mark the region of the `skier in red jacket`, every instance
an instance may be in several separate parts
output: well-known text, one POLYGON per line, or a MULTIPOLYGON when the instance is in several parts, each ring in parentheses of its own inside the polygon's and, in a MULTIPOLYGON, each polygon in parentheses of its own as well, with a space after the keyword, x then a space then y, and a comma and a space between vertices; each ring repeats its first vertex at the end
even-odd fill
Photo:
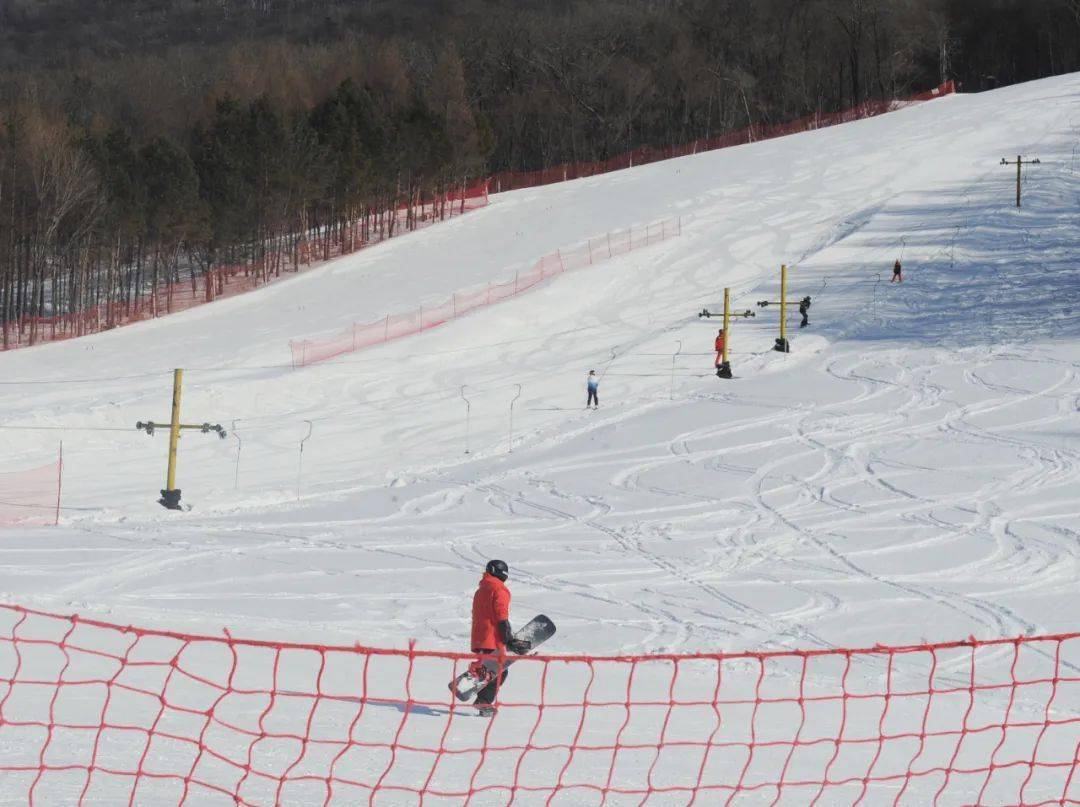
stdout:
POLYGON ((715 340, 716 357, 714 366, 718 368, 721 364, 723 360, 723 354, 725 342, 725 334, 723 329, 720 329, 715 340))
MULTIPOLYGON (((472 652, 481 655, 503 655, 507 649, 519 655, 528 652, 531 646, 528 641, 515 639, 509 620, 511 594, 505 583, 508 577, 508 566, 503 560, 490 560, 473 599, 471 646, 472 652)), ((477 694, 475 703, 481 715, 490 716, 495 713, 493 702, 499 688, 506 679, 508 670, 503 668, 500 675, 495 678, 477 694)))

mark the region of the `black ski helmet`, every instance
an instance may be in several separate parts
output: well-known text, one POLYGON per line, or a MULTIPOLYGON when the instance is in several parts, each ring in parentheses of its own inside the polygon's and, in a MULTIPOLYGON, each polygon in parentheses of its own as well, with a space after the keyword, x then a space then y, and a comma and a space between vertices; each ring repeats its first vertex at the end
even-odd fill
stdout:
POLYGON ((504 582, 507 580, 509 571, 507 563, 502 560, 495 559, 488 562, 485 571, 495 577, 504 582))

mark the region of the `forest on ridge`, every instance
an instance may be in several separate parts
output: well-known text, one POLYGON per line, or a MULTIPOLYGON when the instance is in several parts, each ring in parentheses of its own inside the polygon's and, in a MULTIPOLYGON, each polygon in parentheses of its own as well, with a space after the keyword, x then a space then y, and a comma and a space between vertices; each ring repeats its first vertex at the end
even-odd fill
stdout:
POLYGON ((539 169, 567 162, 600 160, 644 146, 661 147, 909 94, 954 78, 969 93, 1080 68, 1080 0, 373 0, 0 0, 0 325, 12 322, 85 310, 102 302, 129 301, 159 282, 207 272, 215 265, 256 260, 270 248, 295 248, 299 233, 343 228, 351 221, 444 194, 497 171, 539 169))

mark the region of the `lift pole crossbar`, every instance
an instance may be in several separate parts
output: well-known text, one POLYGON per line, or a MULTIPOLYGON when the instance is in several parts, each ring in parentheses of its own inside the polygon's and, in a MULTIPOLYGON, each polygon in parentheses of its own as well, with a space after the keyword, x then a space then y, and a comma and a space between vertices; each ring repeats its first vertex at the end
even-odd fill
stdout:
MULTIPOLYGON (((756 317, 756 312, 749 309, 741 312, 733 311, 728 313, 728 317, 734 317, 749 318, 756 317)), ((707 308, 698 314, 698 318, 705 318, 720 317, 724 316, 723 314, 710 312, 707 308)))
MULTIPOLYGON (((181 430, 197 430, 203 433, 215 432, 223 439, 227 438, 227 433, 220 424, 214 424, 205 423, 201 424, 179 424, 177 428, 181 430)), ((136 424, 136 429, 146 431, 147 434, 152 436, 156 429, 161 428, 171 427, 171 423, 144 422, 140 421, 136 424)))

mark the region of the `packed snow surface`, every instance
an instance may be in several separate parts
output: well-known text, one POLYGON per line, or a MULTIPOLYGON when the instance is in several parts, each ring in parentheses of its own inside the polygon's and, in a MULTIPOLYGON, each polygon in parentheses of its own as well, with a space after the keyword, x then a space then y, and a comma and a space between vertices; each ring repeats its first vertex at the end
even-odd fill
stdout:
POLYGON ((65 467, 61 526, 0 530, 0 599, 49 611, 183 631, 342 644, 467 650, 471 593, 489 557, 509 562, 515 622, 543 611, 560 627, 550 652, 606 654, 868 646, 1075 631, 1080 544, 1080 237, 1080 76, 1072 75, 977 95, 949 97, 853 124, 493 197, 489 207, 233 299, 87 338, 0 354, 0 471, 48 463, 62 438, 65 467), (548 282, 536 290, 424 333, 303 369, 290 368, 289 339, 316 338, 491 280, 504 280, 542 255, 601 233, 681 215, 682 236, 548 282), (184 421, 222 423, 230 438, 188 432, 181 441, 177 481, 190 512, 166 512, 155 501, 164 481, 167 434, 136 431, 136 420, 167 420, 173 367, 185 367, 184 421), (721 309, 723 287, 731 287, 733 307, 758 313, 731 325, 733 380, 714 376, 712 344, 720 322, 696 314, 721 309), (813 297, 808 329, 790 315, 790 354, 770 350, 778 333, 776 301, 781 264, 789 265, 788 298, 813 297), (1024 171, 1022 210, 1014 206, 1015 169, 998 164, 1021 153, 1042 160, 1024 171), (585 377, 591 368, 601 376, 599 410, 585 410, 585 377), (904 282, 888 282, 899 257, 904 282))

